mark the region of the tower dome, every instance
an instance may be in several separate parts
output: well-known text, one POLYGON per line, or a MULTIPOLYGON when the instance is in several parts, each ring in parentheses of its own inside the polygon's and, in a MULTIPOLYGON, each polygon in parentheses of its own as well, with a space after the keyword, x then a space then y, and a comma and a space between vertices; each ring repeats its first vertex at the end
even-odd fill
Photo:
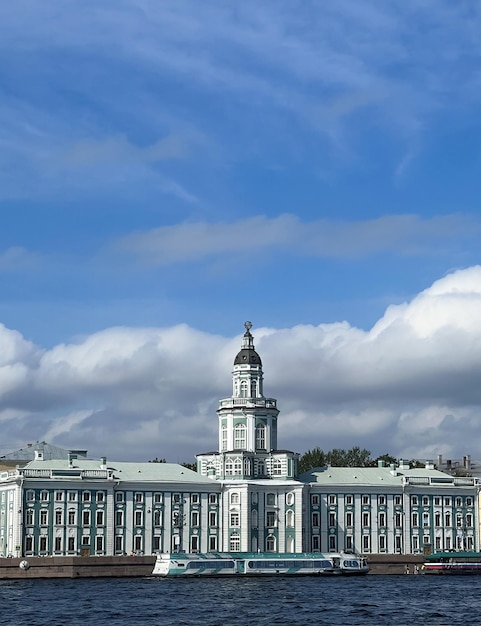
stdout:
POLYGON ((246 329, 243 338, 241 349, 236 356, 234 362, 234 366, 245 364, 262 366, 262 362, 259 355, 255 350, 253 341, 253 337, 249 330, 252 328, 252 323, 248 320, 244 325, 246 329))

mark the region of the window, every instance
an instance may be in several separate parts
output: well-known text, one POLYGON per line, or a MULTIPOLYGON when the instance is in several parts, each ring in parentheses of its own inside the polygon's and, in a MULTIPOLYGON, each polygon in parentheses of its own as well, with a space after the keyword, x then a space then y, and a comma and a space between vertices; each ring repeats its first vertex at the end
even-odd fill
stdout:
POLYGON ((48 511, 45 509, 44 509, 40 511, 40 524, 43 525, 47 525, 48 523, 48 511))
POLYGON ((209 536, 209 550, 212 551, 216 551, 217 549, 217 537, 215 536, 209 536))
POLYGON ((90 545, 90 537, 88 535, 84 535, 83 537, 82 535, 82 541, 81 539, 82 545, 86 546, 90 545))
POLYGON ((370 550, 370 538, 368 535, 364 535, 362 538, 363 551, 365 552, 369 552, 370 550))
POLYGON ((472 507, 472 499, 471 497, 467 497, 466 500, 466 506, 470 507, 471 505, 472 507))
POLYGON ((274 459, 272 466, 273 470, 273 475, 282 475, 282 463, 280 459, 274 459))
POLYGON ((237 533, 233 533, 230 537, 230 541, 229 543, 231 552, 239 552, 240 550, 240 535, 237 533))
POLYGON ((68 498, 69 502, 72 502, 77 501, 77 492, 73 491, 69 491, 68 494, 68 498))
POLYGON ((27 509, 26 514, 26 525, 30 526, 33 525, 34 514, 34 510, 32 509, 27 509))
POLYGON ((268 493, 266 496, 266 502, 267 506, 275 506, 276 504, 276 495, 272 493, 268 493))
POLYGON ((425 545, 429 545, 430 543, 430 537, 428 536, 424 536, 423 538, 423 542, 425 545))
POLYGON ((466 526, 468 527, 472 527, 473 525, 473 517, 471 513, 467 513, 469 514, 466 514, 466 526))
POLYGON ((242 475, 242 462, 241 458, 237 457, 234 461, 234 468, 233 475, 240 476, 242 475))
POLYGON ((429 504, 429 498, 426 496, 424 496, 423 499, 423 506, 428 506, 429 504))
POLYGON ((439 497, 435 497, 434 500, 434 505, 436 506, 440 506, 441 502, 441 498, 439 497))
POLYGON ((32 552, 33 550, 33 537, 31 536, 27 536, 25 540, 25 551, 28 552, 32 552))
POLYGON ((394 524, 396 528, 401 528, 402 526, 402 514, 400 513, 395 513, 394 518, 394 524))
POLYGON ((312 505, 319 505, 319 495, 312 495, 311 497, 311 501, 312 505))
POLYGON ((336 551, 336 538, 334 535, 330 535, 329 538, 329 551, 336 551))
POLYGON ((448 511, 445 515, 445 525, 446 527, 450 527, 451 525, 451 516, 449 512, 448 511))
POLYGON ((227 442, 228 440, 227 426, 223 425, 221 429, 221 451, 226 451, 228 446, 227 442))
POLYGON ((352 527, 353 525, 353 515, 351 512, 347 512, 346 515, 346 526, 348 527, 352 527))
POLYGON ((329 513, 329 525, 330 527, 334 527, 336 524, 336 517, 335 513, 329 513))
POLYGON ((49 495, 47 491, 41 491, 40 496, 40 500, 43 501, 48 501, 49 497, 49 495))
POLYGON ((45 536, 40 536, 39 541, 39 551, 42 552, 46 552, 47 550, 47 537, 45 536))
POLYGON ((104 512, 103 510, 99 510, 96 514, 96 522, 97 526, 102 526, 104 523, 104 512))
POLYGON ((370 523, 370 515, 368 512, 364 512, 362 515, 362 525, 365 527, 369 527, 370 523))
POLYGON ((63 521, 63 511, 59 509, 58 508, 55 512, 55 524, 58 525, 62 525, 63 521))
POLYGON ((154 498, 154 504, 158 504, 162 503, 162 493, 156 492, 154 495, 153 500, 154 498))
POLYGON ((379 538, 379 550, 381 551, 385 551, 386 549, 386 536, 384 535, 380 535, 379 538))
POLYGON ((266 450, 265 431, 265 426, 263 425, 258 425, 256 428, 256 449, 266 450))
POLYGON ((159 552, 161 548, 161 542, 160 544, 161 537, 159 536, 154 536, 153 539, 153 545, 152 545, 154 553, 157 552, 159 552))
POLYGON ((436 512, 434 518, 435 522, 435 526, 437 527, 441 526, 441 516, 440 512, 436 512))
POLYGON ((418 497, 416 496, 412 496, 411 499, 411 503, 413 506, 417 506, 418 504, 418 497))
POLYGON ((445 541, 446 545, 446 550, 451 550, 451 537, 446 537, 445 541))
POLYGON ((239 493, 237 492, 232 492, 230 495, 230 501, 231 505, 238 505, 240 500, 239 493))
POLYGON ((217 525, 217 513, 214 511, 210 511, 209 514, 209 526, 214 527, 218 526, 217 525))
POLYGON ((217 494, 209 494, 209 504, 216 504, 217 502, 217 494))
POLYGON ((402 504, 402 500, 401 496, 398 495, 394 497, 394 504, 398 506, 400 506, 402 504))
POLYGON ((294 511, 290 510, 286 512, 286 527, 293 528, 294 526, 294 511))
POLYGON ((412 539, 412 550, 414 553, 418 551, 419 551, 419 540, 418 536, 413 536, 412 539))
POLYGON ((328 501, 330 505, 335 505, 337 501, 337 499, 335 495, 329 495, 328 497, 328 501))
POLYGON ((286 495, 286 503, 288 506, 292 506, 294 503, 294 493, 291 492, 286 495))
POLYGON ((116 502, 123 502, 124 500, 124 493, 122 492, 116 492, 116 502))
POLYGON ((135 511, 135 522, 134 522, 136 526, 142 526, 143 522, 143 512, 141 511, 135 511))
POLYGON ((386 502, 386 497, 384 496, 378 496, 378 505, 383 506, 385 506, 386 502))
POLYGON ((73 537, 68 537, 68 551, 70 552, 75 551, 75 538, 73 537))
POLYGON ((266 551, 269 552, 275 552, 276 550, 276 538, 272 535, 268 535, 266 539, 266 551))
POLYGON ((265 465, 264 461, 258 461, 258 466, 257 464, 258 470, 258 475, 260 476, 264 476, 265 474, 265 465))
POLYGON ((319 551, 320 547, 320 538, 318 535, 314 535, 313 537, 312 535, 312 551, 319 551))
POLYGON ((190 544, 190 551, 193 553, 195 553, 199 551, 199 537, 196 535, 195 535, 191 537, 190 544))
POLYGON ((58 552, 62 550, 62 539, 60 536, 56 536, 58 537, 55 537, 54 549, 57 553, 58 552))
POLYGON ((82 519, 84 527, 85 526, 89 526, 90 524, 90 511, 83 511, 82 519))
POLYGON ((348 550, 353 550, 353 537, 350 535, 346 535, 345 540, 345 549, 348 550))
POLYGON ((402 539, 400 535, 396 535, 395 538, 395 550, 397 553, 401 553, 402 549, 402 539))
POLYGON ((445 496, 444 501, 445 506, 451 506, 451 499, 450 497, 446 497, 445 496))
POLYGON ((365 505, 370 505, 370 496, 366 495, 363 495, 362 498, 362 504, 365 505))
POLYGON ((155 509, 153 518, 154 520, 154 526, 161 526, 162 524, 162 514, 160 510, 156 510, 155 509))
MULTIPOLYGON (((134 498, 136 503, 142 503, 143 501, 143 495, 145 495, 141 492, 136 492, 134 498)), ((178 496, 178 494, 174 494, 174 501, 176 501, 175 498, 176 495, 178 496)))
POLYGON ((102 491, 98 491, 96 495, 97 499, 97 502, 104 502, 105 498, 105 493, 102 491))
POLYGON ((351 505, 353 504, 353 496, 351 495, 346 495, 345 498, 345 504, 350 506, 351 505))
POLYGON ((269 528, 276 526, 277 518, 276 512, 272 511, 267 511, 266 516, 266 526, 269 528))
POLYGON ((115 538, 115 552, 118 553, 120 552, 121 554, 123 551, 123 536, 120 535, 116 535, 115 538))
POLYGON ((68 512, 68 524, 71 525, 75 525, 76 523, 76 511, 72 509, 71 508, 68 512))
POLYGON ((136 552, 141 552, 142 550, 142 538, 140 535, 136 535, 134 538, 134 548, 136 552))
POLYGON ((96 551, 98 552, 103 551, 103 545, 104 537, 102 536, 97 536, 96 539, 96 551))
POLYGON ((27 501, 34 501, 35 499, 35 494, 33 490, 28 490, 26 494, 26 497, 27 501))
POLYGON ((462 499, 459 497, 457 497, 455 502, 457 507, 461 507, 462 505, 462 499))
POLYGON ((379 526, 381 527, 385 527, 386 525, 386 516, 384 512, 380 512, 382 513, 379 513, 379 526))
POLYGON ((91 496, 90 492, 88 491, 84 491, 82 494, 82 498, 83 502, 90 502, 91 496))
POLYGON ((247 393, 248 387, 247 382, 246 380, 242 380, 240 384, 240 397, 244 397, 243 398, 247 397, 247 393))
POLYGON ((442 550, 441 549, 441 539, 440 537, 436 537, 435 540, 435 549, 438 551, 442 550))
POLYGON ((63 501, 63 492, 61 491, 56 491, 55 494, 55 501, 63 501))
POLYGON ((234 427, 234 449, 237 450, 245 449, 246 445, 246 426, 243 424, 236 424, 234 427))
POLYGON ((313 513, 312 514, 312 526, 315 527, 319 527, 319 513, 315 512, 313 513))
POLYGON ((429 522, 429 514, 427 513, 423 513, 423 526, 426 527, 430 525, 429 522))
POLYGON ((412 526, 415 527, 419 526, 419 522, 418 513, 414 512, 413 514, 412 512, 412 526))
POLYGON ((197 511, 192 511, 191 516, 191 526, 199 526, 199 512, 197 511))
POLYGON ((122 526, 123 524, 123 511, 119 510, 118 509, 115 513, 115 525, 118 526, 122 526))
POLYGON ((199 502, 199 495, 197 494, 192 494, 191 497, 191 503, 194 504, 198 504, 199 502))
POLYGON ((225 475, 228 476, 232 476, 233 474, 233 460, 229 458, 229 459, 226 460, 225 465, 225 475))

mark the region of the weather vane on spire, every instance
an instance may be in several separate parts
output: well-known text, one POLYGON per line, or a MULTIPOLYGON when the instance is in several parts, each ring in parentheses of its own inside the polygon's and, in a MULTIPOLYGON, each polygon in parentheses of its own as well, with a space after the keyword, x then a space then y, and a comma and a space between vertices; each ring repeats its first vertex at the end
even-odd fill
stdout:
POLYGON ((246 321, 244 324, 244 328, 245 327, 247 332, 250 332, 250 330, 252 327, 252 323, 250 321, 246 321))

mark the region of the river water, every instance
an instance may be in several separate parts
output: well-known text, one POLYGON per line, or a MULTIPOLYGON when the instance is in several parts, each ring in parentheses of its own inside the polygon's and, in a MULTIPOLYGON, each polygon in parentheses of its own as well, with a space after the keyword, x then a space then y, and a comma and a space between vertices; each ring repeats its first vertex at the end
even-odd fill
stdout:
POLYGON ((158 626, 210 625, 219 626, 234 624, 249 626, 269 624, 284 625, 375 626, 379 625, 400 626, 427 625, 448 626, 481 624, 481 577, 395 576, 373 575, 361 578, 307 578, 163 579, 158 578, 0 581, 0 619, 2 626, 158 626))

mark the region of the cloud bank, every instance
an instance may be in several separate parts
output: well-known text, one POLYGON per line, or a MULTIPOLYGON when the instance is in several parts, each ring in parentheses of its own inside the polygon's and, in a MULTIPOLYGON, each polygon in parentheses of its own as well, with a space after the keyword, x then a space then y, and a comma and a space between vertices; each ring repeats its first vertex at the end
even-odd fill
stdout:
MULTIPOLYGON (((280 445, 301 452, 318 445, 323 448, 361 446, 369 448, 374 454, 389 453, 400 456, 431 458, 438 453, 453 456, 469 453, 476 457, 481 428, 481 324, 481 266, 474 266, 445 276, 404 304, 389 307, 381 319, 367 332, 351 326, 346 322, 280 329, 254 328, 256 347, 263 359, 266 395, 277 397, 281 411, 279 419, 280 445)), ((162 328, 109 328, 72 343, 44 350, 25 340, 19 333, 2 325, 0 329, 0 419, 2 423, 2 453, 41 438, 65 447, 87 447, 92 455, 131 460, 145 460, 159 456, 175 461, 190 461, 196 453, 217 448, 217 400, 231 394, 231 367, 242 335, 230 338, 204 333, 184 325, 162 328)))

